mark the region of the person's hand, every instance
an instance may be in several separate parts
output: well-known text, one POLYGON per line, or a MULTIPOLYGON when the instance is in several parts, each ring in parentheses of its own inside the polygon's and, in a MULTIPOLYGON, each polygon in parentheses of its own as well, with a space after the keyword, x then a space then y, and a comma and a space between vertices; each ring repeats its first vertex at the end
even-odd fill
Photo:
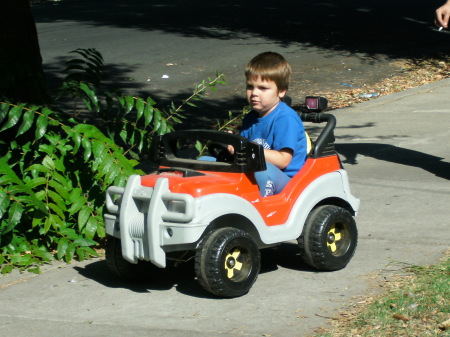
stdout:
POLYGON ((234 147, 231 145, 227 145, 227 149, 231 155, 234 155, 234 147))
POLYGON ((450 16, 450 1, 447 1, 443 6, 439 7, 436 11, 435 21, 435 25, 439 27, 448 28, 448 24, 450 16))
MULTIPOLYGON (((227 145, 227 148, 230 154, 234 155, 234 147, 231 145, 227 145)), ((233 134, 234 133, 230 130, 228 130, 227 133, 229 133, 233 134)))

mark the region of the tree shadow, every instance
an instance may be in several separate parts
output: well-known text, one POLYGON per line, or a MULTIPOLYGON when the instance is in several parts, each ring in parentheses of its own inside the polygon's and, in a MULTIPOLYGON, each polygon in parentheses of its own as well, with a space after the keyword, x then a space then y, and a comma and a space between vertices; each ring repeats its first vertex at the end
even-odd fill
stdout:
POLYGON ((345 157, 343 163, 354 165, 357 164, 357 154, 402 165, 405 165, 422 169, 444 179, 450 180, 450 163, 443 161, 443 158, 417 151, 403 148, 387 144, 367 143, 358 143, 354 144, 336 144, 335 146, 338 153, 345 157))
MULTIPOLYGON (((177 107, 185 100, 193 94, 194 87, 182 90, 178 90, 176 94, 172 94, 169 101, 167 97, 167 93, 162 90, 154 90, 150 93, 142 90, 142 84, 134 81, 127 76, 133 69, 138 67, 125 64, 110 63, 105 61, 102 84, 101 89, 108 92, 113 92, 118 89, 122 94, 137 96, 143 98, 151 97, 157 103, 156 106, 162 110, 169 110, 173 102, 177 107)), ((209 97, 195 102, 195 106, 184 105, 182 114, 185 118, 182 124, 176 125, 176 129, 182 129, 203 128, 208 129, 212 128, 220 121, 228 119, 230 110, 236 114, 240 112, 246 104, 245 97, 234 95, 223 98, 214 96, 214 92, 210 92, 209 97)), ((44 65, 44 70, 46 74, 48 88, 55 96, 62 84, 65 76, 64 70, 68 61, 73 59, 74 55, 70 55, 57 57, 56 62, 44 65)), ((73 112, 84 105, 81 103, 77 105, 72 101, 63 99, 57 103, 60 109, 69 113, 73 112)), ((89 120, 89 115, 85 117, 89 120)))
POLYGON ((420 57, 444 50, 450 50, 450 35, 445 32, 437 33, 432 24, 434 11, 439 4, 435 2, 412 1, 352 0, 317 1, 311 0, 287 0, 281 3, 276 3, 265 0, 251 0, 245 1, 229 0, 217 2, 204 0, 159 2, 146 0, 121 0, 95 1, 65 0, 59 3, 51 2, 32 7, 37 22, 53 22, 57 20, 77 21, 95 25, 132 28, 145 31, 157 30, 189 37, 193 36, 208 39, 227 39, 239 37, 244 45, 247 38, 261 37, 266 38, 282 46, 288 46, 294 43, 302 43, 307 48, 314 47, 335 52, 355 54, 362 53, 376 59, 380 53, 393 58, 420 57))

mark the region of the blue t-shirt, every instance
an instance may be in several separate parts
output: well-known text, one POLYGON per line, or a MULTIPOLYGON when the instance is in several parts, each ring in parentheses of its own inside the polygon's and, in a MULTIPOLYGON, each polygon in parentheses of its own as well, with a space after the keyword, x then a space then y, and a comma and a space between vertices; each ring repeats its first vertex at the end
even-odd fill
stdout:
POLYGON ((296 112, 283 102, 280 102, 274 110, 266 116, 259 118, 257 111, 252 111, 244 118, 242 127, 241 136, 245 137, 256 143, 261 144, 263 148, 280 151, 281 149, 286 148, 293 150, 293 157, 289 165, 283 170, 289 177, 293 177, 302 167, 306 161, 307 153, 307 144, 303 124, 296 112))

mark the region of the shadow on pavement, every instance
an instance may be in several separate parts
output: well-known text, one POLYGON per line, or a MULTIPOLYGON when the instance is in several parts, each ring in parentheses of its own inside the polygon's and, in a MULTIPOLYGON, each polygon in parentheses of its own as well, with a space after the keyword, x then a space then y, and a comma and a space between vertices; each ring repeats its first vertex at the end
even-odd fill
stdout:
POLYGON ((159 30, 169 33, 213 39, 228 39, 240 36, 244 44, 246 36, 267 38, 278 44, 287 45, 294 43, 303 43, 309 47, 315 47, 347 53, 364 53, 374 57, 378 54, 385 54, 392 58, 418 57, 450 47, 450 34, 438 34, 432 26, 434 11, 440 3, 429 1, 342 0, 325 1, 303 0, 288 0, 277 3, 265 0, 250 0, 246 1, 228 0, 219 2, 203 0, 186 1, 178 0, 167 2, 145 0, 123 0, 94 1, 66 0, 61 3, 46 3, 33 7, 33 12, 38 14, 39 22, 52 22, 56 20, 76 21, 96 25, 132 28, 140 30, 159 30))
POLYGON ((402 165, 420 168, 444 179, 450 180, 450 163, 443 161, 443 158, 417 151, 386 144, 366 143, 360 143, 356 144, 336 144, 336 149, 338 153, 345 157, 343 163, 354 165, 357 164, 357 154, 402 165))
MULTIPOLYGON (((73 268, 84 277, 95 281, 109 288, 122 288, 138 293, 146 293, 154 291, 166 291, 175 287, 177 291, 183 294, 194 297, 218 299, 218 298, 205 291, 196 280, 193 260, 179 264, 178 266, 170 266, 164 269, 160 269, 148 268, 152 271, 141 281, 132 282, 119 279, 113 272, 109 270, 105 260, 101 260, 96 262, 90 263, 82 267, 77 266, 73 268)), ((290 243, 283 243, 275 247, 261 250, 261 269, 260 274, 271 272, 275 272, 279 267, 306 272, 311 272, 315 271, 303 263, 298 253, 298 245, 290 243)))

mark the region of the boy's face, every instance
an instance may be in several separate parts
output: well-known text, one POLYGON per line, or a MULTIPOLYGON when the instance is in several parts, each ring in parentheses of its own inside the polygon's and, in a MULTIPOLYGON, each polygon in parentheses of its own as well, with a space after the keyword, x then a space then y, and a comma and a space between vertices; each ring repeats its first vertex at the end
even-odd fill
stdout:
POLYGON ((260 117, 262 117, 268 114, 274 110, 277 105, 287 92, 285 91, 279 91, 277 86, 274 81, 268 80, 263 81, 260 76, 256 77, 247 79, 246 92, 246 96, 249 103, 255 111, 257 111, 260 117))

